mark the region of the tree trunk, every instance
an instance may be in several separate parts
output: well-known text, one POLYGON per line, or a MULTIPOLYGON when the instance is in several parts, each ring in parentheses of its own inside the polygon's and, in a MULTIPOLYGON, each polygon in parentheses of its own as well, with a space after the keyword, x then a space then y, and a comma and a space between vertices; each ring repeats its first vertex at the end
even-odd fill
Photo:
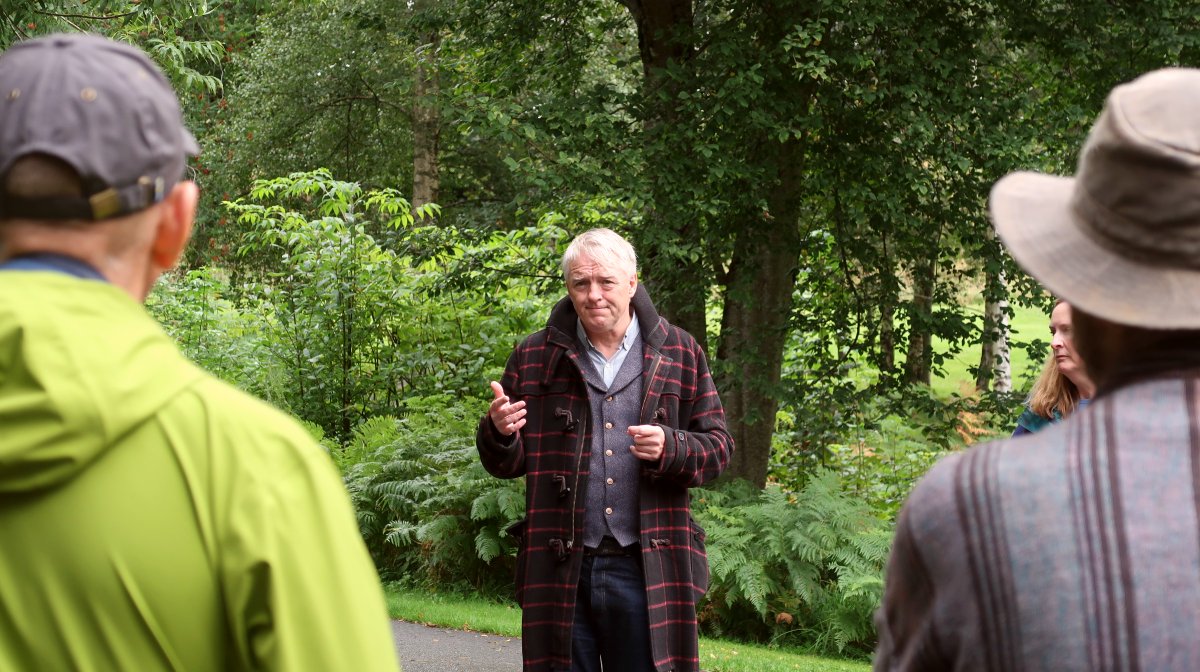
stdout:
MULTIPOLYGON (((689 247, 703 249, 703 235, 694 213, 679 203, 677 192, 679 177, 669 171, 653 170, 648 173, 652 201, 645 215, 645 224, 637 234, 642 279, 661 313, 674 324, 686 330, 707 350, 706 302, 711 281, 703 265, 688 255, 676 253, 689 247)), ((689 37, 693 27, 692 0, 620 0, 630 13, 637 27, 639 51, 643 68, 643 98, 647 111, 643 124, 643 143, 647 149, 647 164, 670 166, 679 143, 662 141, 661 134, 687 127, 675 104, 682 85, 679 79, 666 76, 667 68, 673 64, 691 68, 693 47, 689 37)))
POLYGON ((919 260, 913 273, 912 284, 913 295, 910 310, 909 337, 905 373, 905 382, 930 384, 932 363, 932 310, 936 276, 936 255, 932 258, 919 260))
POLYGON ((731 264, 722 321, 720 355, 723 367, 719 388, 735 443, 734 455, 725 477, 746 479, 760 488, 765 486, 778 407, 783 354, 789 330, 801 243, 798 226, 803 164, 799 140, 786 142, 775 159, 780 178, 769 199, 770 211, 763 217, 766 221, 748 223, 737 239, 731 264))
MULTIPOLYGON (((662 313, 705 345, 705 306, 718 264, 727 263, 719 361, 714 369, 735 447, 725 478, 743 478, 761 488, 765 486, 779 401, 782 360, 790 325, 801 240, 798 228, 802 187, 803 145, 801 139, 766 137, 748 140, 768 154, 761 159, 766 173, 777 176, 766 195, 768 211, 745 223, 734 240, 731 259, 708 263, 705 233, 691 203, 679 195, 706 176, 688 174, 677 158, 690 147, 698 121, 686 118, 688 106, 680 103, 694 59, 693 8, 692 0, 622 0, 636 23, 644 74, 642 99, 647 109, 644 125, 647 164, 657 169, 649 170, 651 205, 639 234, 645 280, 662 313), (668 66, 674 67, 674 76, 666 76, 668 66)), ((768 21, 763 25, 782 31, 787 21, 768 21)), ((760 36, 768 44, 783 39, 783 35, 760 36)), ((789 78, 775 86, 796 86, 789 78)))
MULTIPOLYGON (((440 185, 439 153, 440 149, 440 118, 438 100, 440 93, 440 83, 438 73, 438 53, 440 46, 440 32, 436 29, 430 29, 420 35, 416 52, 411 111, 411 118, 413 137, 413 180, 412 205, 414 209, 437 202, 440 185)), ((413 10, 416 15, 427 11, 431 0, 415 0, 413 10)))
POLYGON ((895 304, 890 301, 883 301, 880 306, 880 322, 877 349, 877 365, 880 371, 888 375, 895 375, 896 366, 895 361, 895 328, 893 323, 895 318, 895 304))
POLYGON ((1006 280, 1002 271, 988 274, 988 287, 985 293, 985 307, 982 340, 981 356, 976 383, 976 390, 980 392, 987 390, 990 384, 991 389, 997 392, 1008 392, 1012 391, 1010 352, 1008 339, 1009 323, 1005 293, 1006 280))

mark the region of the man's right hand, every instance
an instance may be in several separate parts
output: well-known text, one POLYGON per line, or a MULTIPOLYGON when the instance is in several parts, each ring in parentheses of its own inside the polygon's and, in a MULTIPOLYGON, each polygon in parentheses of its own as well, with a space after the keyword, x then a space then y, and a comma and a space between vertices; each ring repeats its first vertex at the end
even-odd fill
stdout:
POLYGON ((495 381, 491 381, 490 386, 495 397, 489 407, 489 416, 494 427, 504 436, 511 436, 526 424, 526 404, 523 400, 512 404, 500 384, 495 381))

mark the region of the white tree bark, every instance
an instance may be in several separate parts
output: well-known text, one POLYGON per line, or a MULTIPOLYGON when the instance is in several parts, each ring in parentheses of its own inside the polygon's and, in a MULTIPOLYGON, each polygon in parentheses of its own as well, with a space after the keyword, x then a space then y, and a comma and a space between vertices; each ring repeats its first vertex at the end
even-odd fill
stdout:
POLYGON ((987 300, 985 305, 983 341, 979 372, 976 382, 976 389, 982 391, 990 384, 992 390, 998 392, 1010 392, 1012 388, 1011 366, 1009 340, 1009 320, 1007 312, 1008 302, 1003 291, 1006 287, 1006 279, 1002 270, 992 281, 1001 291, 999 300, 987 300))

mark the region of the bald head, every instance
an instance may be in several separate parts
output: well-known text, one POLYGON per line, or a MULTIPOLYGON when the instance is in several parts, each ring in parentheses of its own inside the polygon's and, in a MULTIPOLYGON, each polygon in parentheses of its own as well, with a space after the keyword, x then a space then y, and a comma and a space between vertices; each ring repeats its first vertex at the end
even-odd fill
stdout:
MULTIPOLYGON (((53 220, 16 218, 0 219, 0 261, 18 256, 41 253, 59 254, 88 263, 108 280, 140 301, 145 299, 157 278, 179 260, 190 236, 198 198, 198 189, 192 181, 177 183, 162 201, 131 214, 98 221, 73 219, 53 220)), ((3 178, 3 187, 10 196, 33 199, 77 198, 85 193, 80 179, 70 166, 58 159, 40 154, 20 158, 3 178)))

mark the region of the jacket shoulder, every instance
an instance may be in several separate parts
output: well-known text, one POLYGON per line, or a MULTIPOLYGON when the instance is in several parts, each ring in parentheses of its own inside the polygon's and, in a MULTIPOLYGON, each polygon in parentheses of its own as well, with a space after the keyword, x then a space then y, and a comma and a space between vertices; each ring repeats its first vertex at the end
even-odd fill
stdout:
POLYGON ((238 461, 266 461, 277 465, 305 462, 315 456, 328 461, 328 454, 296 418, 266 402, 210 375, 206 374, 163 412, 164 422, 175 423, 191 429, 190 438, 206 437, 209 447, 236 452, 238 461))
POLYGON ((551 327, 545 327, 524 337, 515 347, 513 351, 526 353, 540 350, 548 345, 550 341, 550 331, 551 327))

